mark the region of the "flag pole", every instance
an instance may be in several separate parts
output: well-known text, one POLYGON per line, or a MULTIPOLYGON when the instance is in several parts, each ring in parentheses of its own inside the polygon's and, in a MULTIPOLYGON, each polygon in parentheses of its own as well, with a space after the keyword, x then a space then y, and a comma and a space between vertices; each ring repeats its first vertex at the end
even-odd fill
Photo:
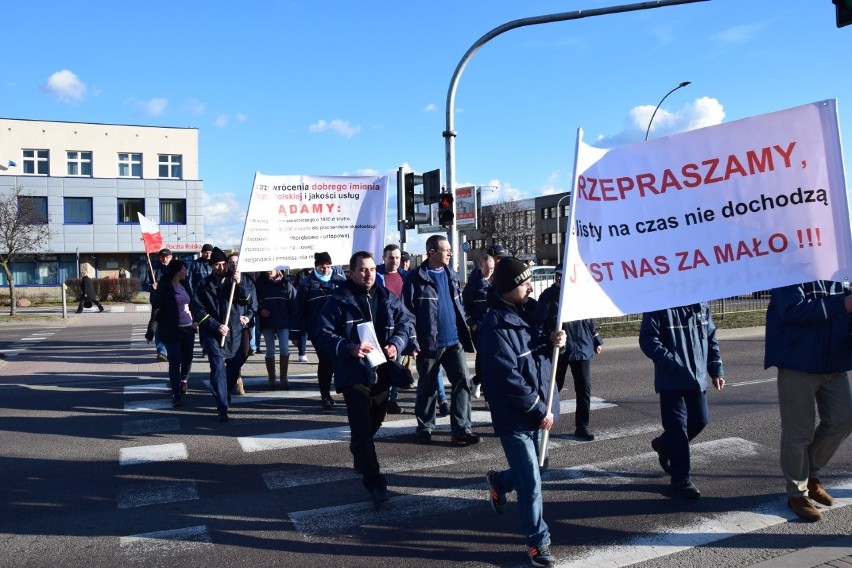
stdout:
MULTIPOLYGON (((552 365, 547 397, 546 401, 547 407, 547 412, 551 413, 552 404, 555 391, 557 368, 557 363, 559 355, 559 347, 554 346, 552 354, 552 365)), ((544 467, 546 456, 547 445, 549 437, 549 430, 543 430, 540 440, 539 455, 539 466, 544 467)))
MULTIPOLYGON (((236 283, 232 278, 232 284, 229 296, 228 306, 225 319, 224 326, 228 327, 230 319, 232 304, 233 306, 233 299, 235 291, 236 283)), ((222 336, 220 343, 220 347, 224 347, 226 339, 226 336, 222 336)))

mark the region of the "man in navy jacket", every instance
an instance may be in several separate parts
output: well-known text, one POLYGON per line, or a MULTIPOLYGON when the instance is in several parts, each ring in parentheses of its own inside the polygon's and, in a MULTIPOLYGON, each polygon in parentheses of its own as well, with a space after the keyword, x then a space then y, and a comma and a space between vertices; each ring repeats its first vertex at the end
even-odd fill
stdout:
POLYGON ((369 353, 380 348, 387 359, 398 360, 409 341, 409 318, 397 296, 380 286, 375 285, 376 265, 371 253, 362 251, 351 256, 349 278, 333 291, 328 302, 322 308, 314 336, 317 347, 330 354, 333 362, 335 389, 344 397, 351 434, 350 449, 353 456, 355 469, 363 475, 363 482, 377 507, 388 500, 386 478, 381 474, 373 439, 385 417, 390 383, 389 362, 372 367, 366 358, 369 353), (363 341, 357 325, 371 321, 379 346, 363 341))
POLYGON ((780 460, 788 497, 788 506, 801 518, 808 521, 818 521, 822 515, 810 500, 831 507, 833 500, 817 477, 852 430, 852 400, 848 372, 852 367, 852 350, 850 346, 850 315, 852 308, 852 296, 840 282, 821 280, 773 289, 766 316, 765 367, 778 366, 777 386, 781 419, 781 441, 780 460), (816 407, 820 423, 815 427, 816 407))
POLYGON ((549 549, 550 533, 544 520, 539 465, 540 438, 543 430, 550 430, 559 415, 559 397, 555 395, 551 409, 547 407, 553 348, 564 346, 565 334, 562 330, 548 333, 545 327, 547 311, 529 296, 532 291, 530 271, 526 264, 515 258, 509 257, 501 260, 495 269, 492 288, 489 292, 489 308, 477 335, 477 350, 489 355, 482 360, 482 376, 490 407, 494 432, 499 436, 509 467, 502 472, 490 471, 487 475, 490 502, 495 512, 502 515, 506 505, 506 493, 516 489, 519 509, 530 561, 533 566, 553 566, 555 560, 549 549))

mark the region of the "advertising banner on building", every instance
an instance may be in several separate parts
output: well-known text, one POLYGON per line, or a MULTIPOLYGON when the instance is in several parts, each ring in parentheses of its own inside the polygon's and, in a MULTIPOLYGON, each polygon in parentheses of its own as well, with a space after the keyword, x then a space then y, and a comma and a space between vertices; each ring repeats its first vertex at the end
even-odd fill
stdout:
POLYGON ((569 238, 566 244, 560 315, 562 321, 638 313, 819 279, 844 280, 852 276, 852 248, 849 213, 835 100, 828 100, 607 151, 585 145, 579 132, 569 238))
POLYGON ((348 264, 352 252, 366 250, 380 257, 384 245, 387 202, 387 176, 339 176, 267 175, 257 172, 255 177, 240 248, 239 270, 245 272, 312 267, 315 252, 328 252, 334 264, 348 264))

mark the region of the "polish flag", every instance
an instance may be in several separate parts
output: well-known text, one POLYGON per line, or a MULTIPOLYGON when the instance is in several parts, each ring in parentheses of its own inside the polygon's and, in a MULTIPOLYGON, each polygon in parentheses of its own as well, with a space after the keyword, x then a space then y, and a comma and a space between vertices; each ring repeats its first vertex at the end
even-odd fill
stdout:
POLYGON ((146 253, 157 252, 163 248, 163 240, 158 225, 147 218, 140 213, 137 213, 138 216, 146 253))

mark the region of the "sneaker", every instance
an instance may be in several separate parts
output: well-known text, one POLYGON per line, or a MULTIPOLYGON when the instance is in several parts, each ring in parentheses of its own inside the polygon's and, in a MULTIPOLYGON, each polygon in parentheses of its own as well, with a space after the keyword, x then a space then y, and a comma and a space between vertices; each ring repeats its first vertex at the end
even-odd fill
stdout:
POLYGON ((258 352, 254 349, 250 349, 248 355, 248 356, 252 356, 256 354, 258 352))
POLYGON ((808 479, 807 487, 808 489, 808 497, 812 500, 825 506, 833 506, 833 498, 827 492, 818 479, 812 477, 808 479))
POLYGON ((486 478, 489 491, 489 500, 492 508, 496 514, 500 515, 504 513, 505 511, 507 499, 506 498, 505 493, 500 493, 496 488, 496 478, 497 472, 492 470, 487 473, 486 478))
POLYGON ((474 388, 473 395, 474 398, 477 399, 481 398, 481 384, 476 384, 474 388))
POLYGON ((696 499, 700 498, 700 492, 696 486, 689 480, 682 483, 676 483, 672 482, 671 487, 675 494, 681 498, 690 499, 696 499))
POLYGON ((394 401, 389 401, 387 404, 387 411, 386 409, 387 414, 404 414, 404 408, 400 407, 398 403, 394 401))
POLYGON ((168 358, 166 354, 165 353, 159 352, 156 357, 157 361, 160 362, 168 362, 168 358))
POLYGON ((334 404, 334 400, 329 396, 327 397, 323 397, 321 402, 322 406, 322 410, 328 412, 333 410, 334 404))
POLYGON ((535 567, 549 567, 555 565, 555 559, 549 549, 549 545, 541 545, 537 547, 528 547, 528 555, 531 565, 535 567))
POLYGON ((444 401, 439 404, 438 412, 438 416, 441 417, 445 417, 449 415, 450 413, 450 407, 448 401, 444 401))
POLYGON ((182 380, 181 382, 180 389, 180 393, 183 394, 187 394, 188 390, 188 380, 182 380))
POLYGON ((423 430, 423 431, 416 431, 417 443, 426 445, 431 444, 432 439, 431 432, 423 430))
POLYGON ((451 441, 453 445, 459 447, 463 447, 477 444, 482 440, 479 436, 472 433, 467 432, 463 434, 458 436, 452 436, 451 441))
POLYGON ((788 506, 802 519, 809 522, 815 522, 821 520, 821 513, 810 501, 807 497, 802 496, 798 497, 788 497, 788 506))
POLYGON ((309 361, 306 355, 300 355, 298 358, 298 362, 305 363, 309 362, 309 361))
POLYGON ((666 474, 671 474, 671 469, 668 456, 661 437, 657 437, 652 440, 651 444, 652 448, 658 455, 658 462, 666 474))
POLYGON ((586 428, 576 428, 574 435, 576 439, 583 441, 593 441, 595 438, 594 434, 590 433, 586 428))
POLYGON ((181 405, 181 396, 178 394, 176 394, 172 396, 172 407, 180 407, 181 405))

